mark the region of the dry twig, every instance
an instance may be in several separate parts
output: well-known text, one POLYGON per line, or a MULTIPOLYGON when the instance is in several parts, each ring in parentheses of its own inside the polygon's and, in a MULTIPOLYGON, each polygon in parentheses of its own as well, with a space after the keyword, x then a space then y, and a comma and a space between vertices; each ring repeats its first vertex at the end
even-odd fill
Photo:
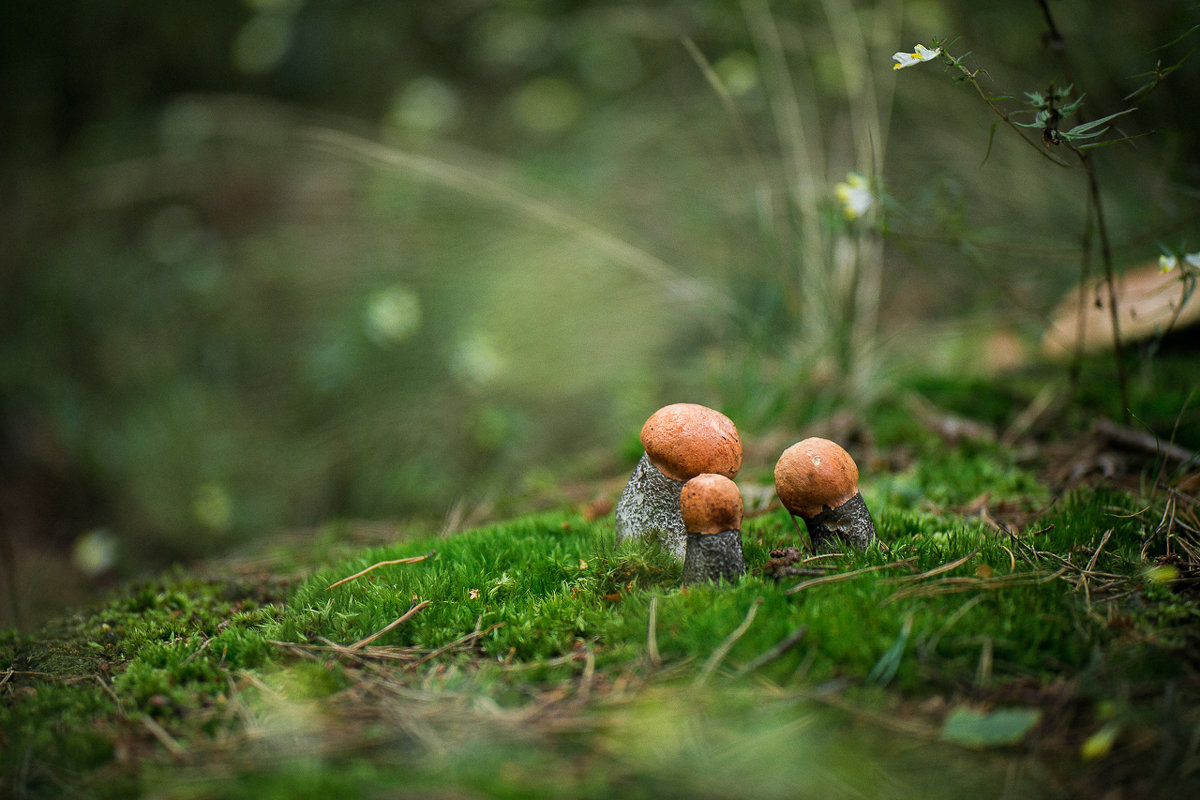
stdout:
POLYGON ((349 646, 349 650, 358 650, 389 632, 410 619, 418 612, 430 604, 430 600, 425 600, 413 606, 403 615, 377 632, 362 639, 349 646))
POLYGON ((808 630, 808 625, 802 625, 787 636, 767 651, 756 657, 739 669, 732 677, 736 679, 752 672, 781 657, 798 644, 806 637, 808 630))
POLYGON ((794 594, 816 585, 838 582, 876 571, 911 565, 915 559, 910 558, 882 565, 878 565, 836 574, 819 577, 804 581, 787 590, 786 594, 794 594))
POLYGON ((647 656, 652 666, 656 668, 662 665, 662 660, 658 649, 656 632, 657 624, 657 595, 653 595, 650 600, 647 640, 647 656))
POLYGON ((1014 573, 994 578, 956 577, 946 578, 928 583, 901 589, 883 601, 882 605, 886 605, 898 600, 914 597, 929 597, 978 590, 990 590, 1045 583, 1060 577, 1068 571, 1065 567, 1053 573, 1041 571, 1025 573, 1014 573))
POLYGON ((436 549, 426 554, 419 556, 390 560, 379 562, 355 574, 340 580, 327 587, 327 591, 360 577, 378 568, 389 565, 415 563, 425 560, 437 554, 436 549))
POLYGON ((965 556, 943 565, 922 573, 894 578, 885 579, 880 583, 889 584, 904 583, 917 581, 948 572, 966 563, 979 554, 980 550, 976 548, 965 556))
POLYGON ((744 635, 749 628, 762 602, 762 597, 756 597, 742 622, 720 644, 713 652, 702 667, 693 684, 694 687, 700 687, 707 681, 713 671, 719 666, 735 643, 744 635))

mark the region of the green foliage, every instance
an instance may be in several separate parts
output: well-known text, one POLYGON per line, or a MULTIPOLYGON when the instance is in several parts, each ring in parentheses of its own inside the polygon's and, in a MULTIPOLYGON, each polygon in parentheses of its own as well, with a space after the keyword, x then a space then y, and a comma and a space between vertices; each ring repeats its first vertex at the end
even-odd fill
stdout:
MULTIPOLYGON (((1139 553, 1148 531, 1136 513, 1137 500, 1118 492, 1070 494, 1026 529, 1009 533, 924 509, 923 501, 880 479, 867 491, 885 546, 836 558, 825 582, 804 575, 776 583, 757 574, 774 548, 798 543, 792 522, 780 511, 746 521, 742 536, 750 573, 732 586, 678 586, 679 567, 652 542, 612 543, 612 523, 556 511, 444 538, 417 539, 370 551, 312 574, 279 606, 253 587, 208 583, 176 575, 134 587, 90 614, 71 617, 38 637, 0 636, 0 675, 12 668, 0 714, 9 744, 1 753, 11 775, 19 753, 35 754, 21 786, 33 796, 55 793, 63 769, 85 775, 113 762, 113 730, 146 732, 156 725, 180 748, 205 748, 249 724, 265 735, 284 719, 331 715, 359 691, 420 693, 438 708, 468 696, 488 709, 523 708, 534 694, 589 680, 650 682, 636 706, 596 711, 617 737, 604 747, 600 771, 567 771, 590 723, 561 740, 506 739, 490 716, 458 729, 444 711, 434 714, 446 745, 436 759, 415 739, 402 747, 415 792, 436 785, 450 764, 456 785, 498 795, 620 792, 629 780, 674 797, 673 785, 697 787, 696 766, 747 735, 767 748, 786 729, 826 731, 831 712, 785 699, 815 687, 843 687, 850 701, 871 707, 881 688, 910 697, 951 696, 965 688, 1071 679, 1085 681, 1089 702, 1128 686, 1180 674, 1176 653, 1196 619, 1194 608, 1175 597, 1169 581, 1146 580, 1141 609, 1079 592, 1062 564, 1082 565, 1108 534, 1094 568, 1136 583, 1147 569, 1139 553), (634 729, 664 738, 665 761, 616 743, 634 729), (361 651, 374 666, 367 672, 347 648, 381 631, 420 601, 430 603, 361 651), (677 725, 699 726, 706 740, 697 750, 678 739, 677 725), (384 561, 428 554, 425 560, 380 566, 337 587, 330 584, 384 561), (718 646, 753 612, 745 632, 715 661, 718 646), (800 629, 805 631, 794 648, 770 653, 800 629), (1113 613, 1128 615, 1130 625, 1110 626, 1113 613), (771 702, 753 686, 775 686, 771 702), (402 661, 373 661, 376 649, 402 661), (650 662, 651 640, 661 667, 650 662)), ((289 781, 290 763, 254 758, 211 786, 215 794, 304 791, 324 786, 369 788, 386 784, 389 768, 373 760, 343 762, 333 771, 322 769, 301 790, 289 781)), ((958 475, 948 494, 972 497, 998 482, 994 451, 962 448, 943 454, 958 475)), ((947 741, 996 746, 1023 733, 1001 712, 947 720, 947 741)), ((856 734, 851 745, 891 774, 903 774, 886 748, 856 734)), ((914 486, 951 479, 943 468, 926 468, 908 478, 914 486)), ((307 722, 289 735, 321 741, 320 729, 307 722)), ((722 786, 726 765, 701 781, 722 786)), ((1130 711, 1121 724, 1146 724, 1130 711)), ((118 769, 112 786, 130 776, 118 769)))
POLYGON ((990 712, 980 712, 961 707, 955 709, 948 715, 942 730, 942 739, 973 747, 990 747, 1017 744, 1042 717, 1039 709, 1006 709, 990 712))

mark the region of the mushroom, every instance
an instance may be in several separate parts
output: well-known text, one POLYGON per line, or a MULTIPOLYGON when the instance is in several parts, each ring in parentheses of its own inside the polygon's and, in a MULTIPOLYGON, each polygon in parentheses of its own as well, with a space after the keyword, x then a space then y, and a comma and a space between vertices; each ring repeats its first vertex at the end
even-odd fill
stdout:
MULTIPOLYGON (((1164 272, 1159 263, 1154 262, 1117 276, 1115 288, 1120 336, 1123 341, 1143 341, 1173 331, 1178 331, 1200 323, 1200 296, 1191 290, 1186 279, 1182 280, 1178 270, 1164 272)), ((1078 353, 1094 353, 1113 346, 1112 300, 1107 285, 1102 282, 1077 286, 1051 314, 1052 321, 1042 340, 1043 353, 1050 358, 1066 358, 1078 353)))
POLYGON ((684 585, 706 581, 734 580, 744 574, 746 569, 740 531, 743 512, 743 504, 740 492, 732 480, 723 475, 706 473, 690 479, 682 487, 680 501, 682 518, 686 532, 686 552, 683 564, 682 581, 684 585))
POLYGON ((661 545, 678 560, 684 560, 686 547, 685 529, 680 511, 680 495, 684 482, 703 473, 719 474, 732 479, 741 468, 742 450, 737 430, 730 418, 710 408, 693 403, 676 403, 661 408, 648 418, 641 431, 641 442, 645 450, 620 498, 615 509, 617 539, 643 538, 655 531, 659 532, 661 545))
POLYGON ((826 439, 813 437, 801 441, 786 449, 777 462, 774 473, 776 493, 789 512, 804 519, 810 534, 814 550, 819 551, 830 546, 835 538, 841 538, 847 545, 863 550, 876 538, 874 523, 857 486, 858 468, 849 454, 839 445, 826 439))

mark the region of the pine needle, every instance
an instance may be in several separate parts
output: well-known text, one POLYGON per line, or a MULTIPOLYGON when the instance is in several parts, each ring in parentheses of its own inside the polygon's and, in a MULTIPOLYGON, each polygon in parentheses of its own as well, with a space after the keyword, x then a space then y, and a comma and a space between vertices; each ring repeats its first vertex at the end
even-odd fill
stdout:
POLYGON ((705 683, 715 669, 719 666, 735 643, 744 635, 749 628, 762 602, 762 597, 756 597, 741 624, 730 633, 713 652, 703 666, 693 683, 693 687, 700 687, 705 683))
POLYGON ((410 608, 405 614, 375 633, 356 642, 348 647, 349 650, 358 650, 389 632, 410 619, 418 612, 430 604, 430 600, 424 600, 410 608))
POLYGON ((787 590, 786 594, 794 594, 816 585, 832 583, 853 578, 868 573, 905 566, 910 566, 915 559, 910 558, 881 565, 877 565, 847 572, 819 577, 804 581, 787 590))
POLYGON ((424 555, 384 561, 375 564, 355 574, 340 580, 327 587, 327 591, 360 577, 380 567, 389 565, 415 563, 425 560, 437 554, 436 549, 424 555))

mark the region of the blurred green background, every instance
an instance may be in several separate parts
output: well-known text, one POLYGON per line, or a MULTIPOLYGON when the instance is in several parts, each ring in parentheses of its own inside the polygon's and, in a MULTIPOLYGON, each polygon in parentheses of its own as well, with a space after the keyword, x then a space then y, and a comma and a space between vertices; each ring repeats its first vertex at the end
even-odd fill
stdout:
MULTIPOLYGON (((917 370, 979 372, 1032 358, 1048 311, 1077 279, 1085 197, 1082 172, 1055 168, 1002 128, 989 149, 990 111, 937 62, 894 73, 890 54, 938 36, 985 71, 988 91, 1017 95, 1065 83, 1036 2, 690 2, 214 0, 184 5, 138 0, 86 3, 7 4, 0 29, 0 483, 6 581, 66 602, 88 572, 116 576, 226 549, 250 538, 338 519, 460 520, 570 497, 569 482, 622 475, 641 421, 660 404, 686 399, 722 407, 749 435, 886 398, 898 375, 917 370), (876 203, 860 220, 842 215, 833 187, 853 171, 869 177, 876 203)), ((1197 247, 1199 62, 1188 61, 1120 123, 1123 132, 1156 134, 1096 153, 1119 267, 1153 262, 1160 245, 1197 247)), ((1171 65, 1189 52, 1200 16, 1194 3, 1052 2, 1091 119, 1119 110, 1158 60, 1171 65)))

